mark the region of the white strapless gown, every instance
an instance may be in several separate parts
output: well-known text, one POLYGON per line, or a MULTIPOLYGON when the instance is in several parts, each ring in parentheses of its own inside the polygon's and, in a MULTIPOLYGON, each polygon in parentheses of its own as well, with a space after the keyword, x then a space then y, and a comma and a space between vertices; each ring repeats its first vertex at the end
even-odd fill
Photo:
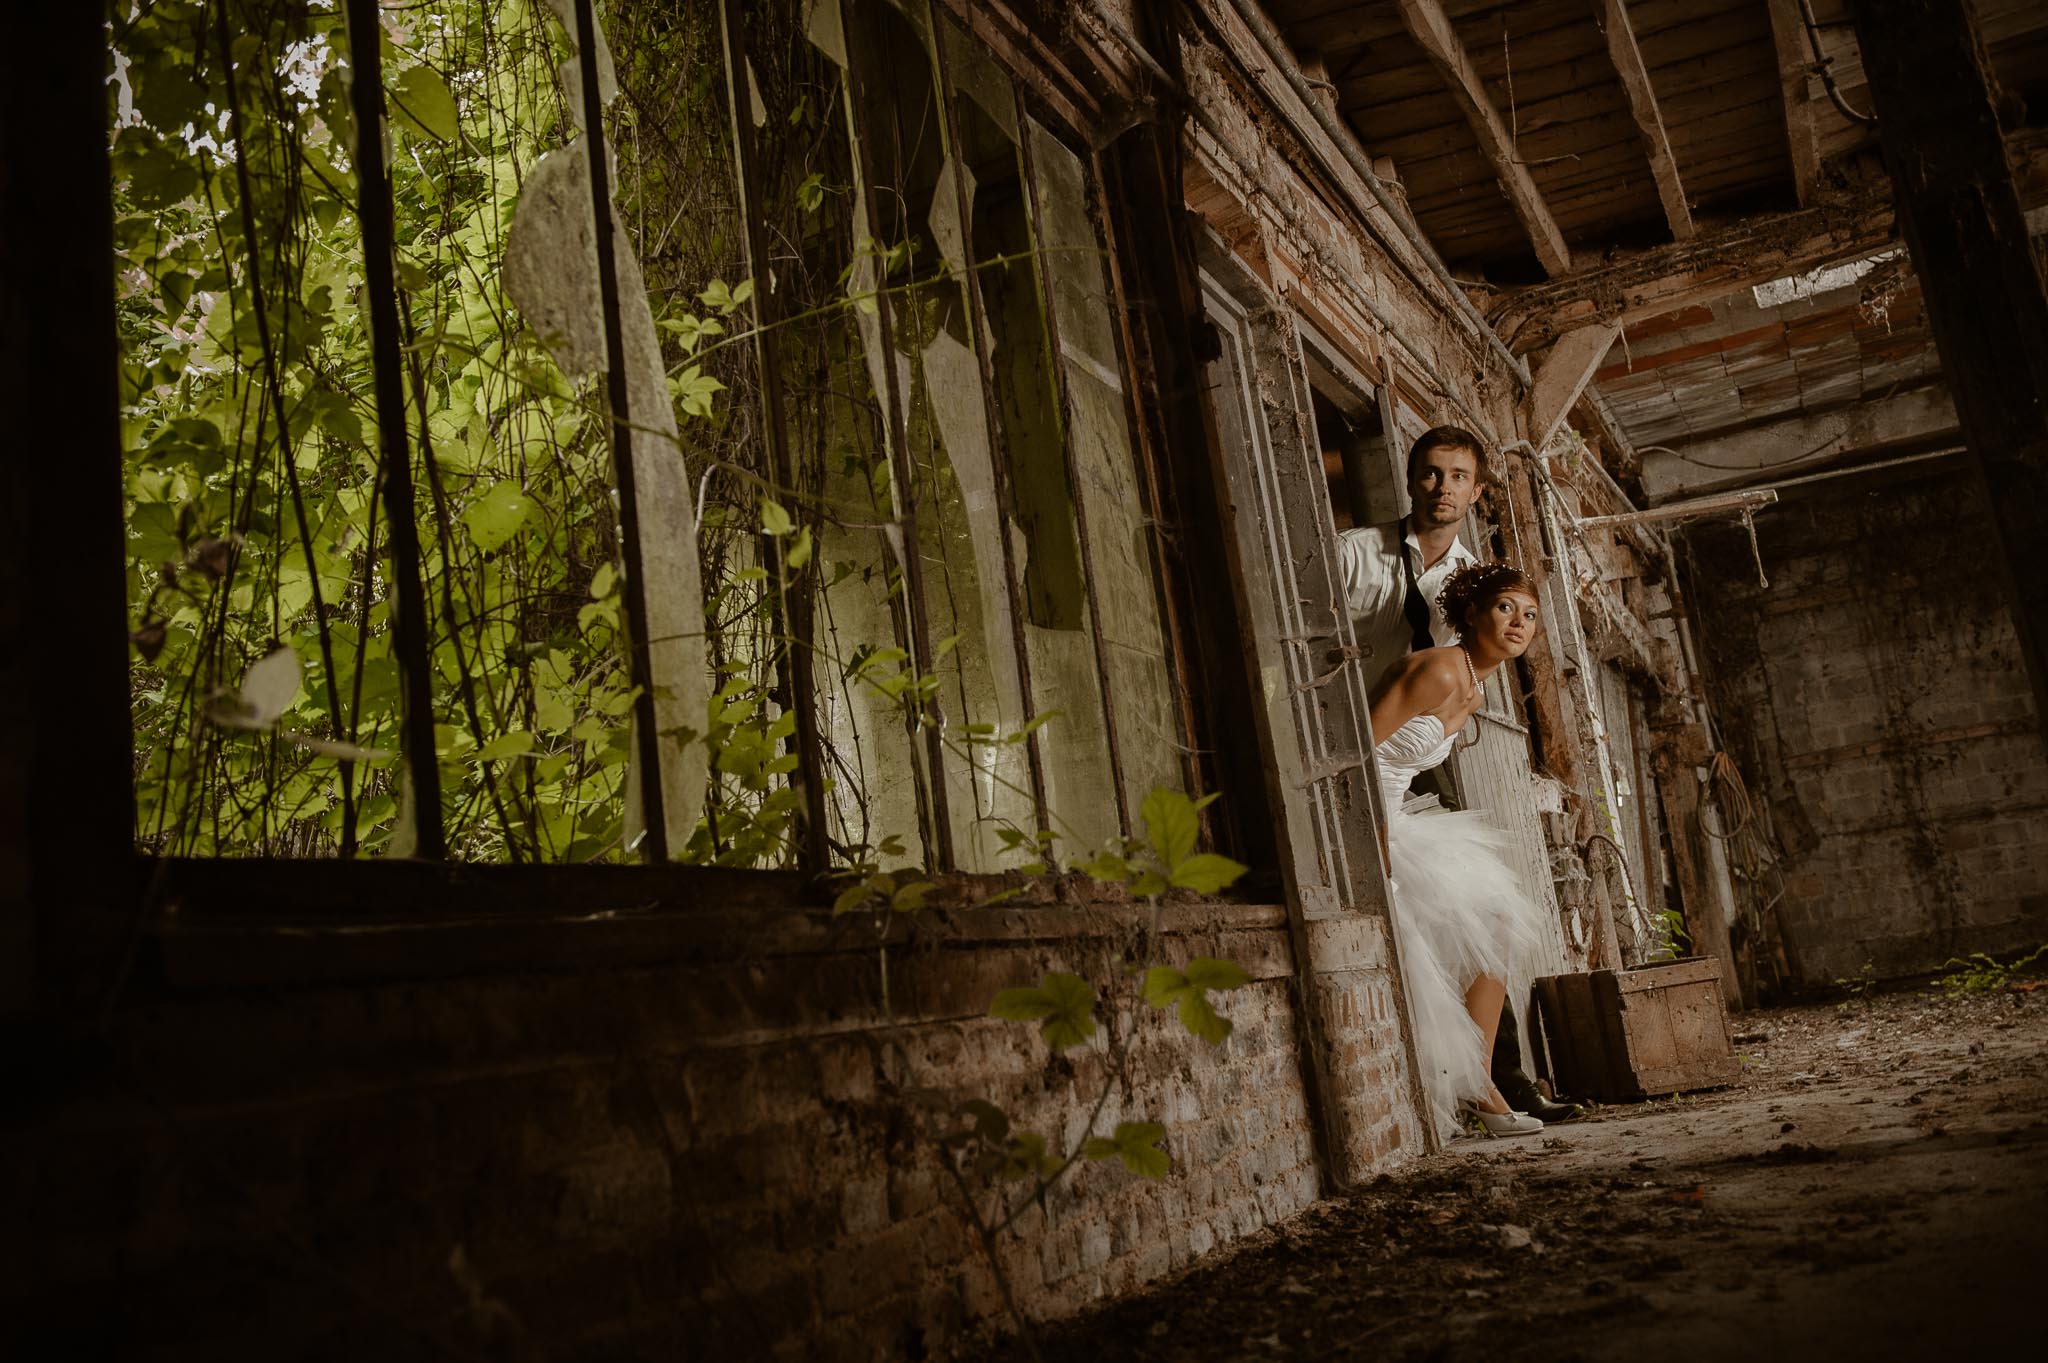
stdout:
POLYGON ((1463 1000, 1468 986, 1482 972, 1506 980, 1511 998, 1521 998, 1527 987, 1527 967, 1540 947, 1540 912, 1504 859, 1507 838, 1478 812, 1446 810, 1431 796, 1402 803, 1414 775, 1442 764, 1454 745, 1439 719, 1427 714, 1414 717, 1376 746, 1388 827, 1397 932, 1424 1087, 1441 1131, 1458 1130, 1460 1101, 1485 1095, 1490 1085, 1490 1057, 1463 1000))

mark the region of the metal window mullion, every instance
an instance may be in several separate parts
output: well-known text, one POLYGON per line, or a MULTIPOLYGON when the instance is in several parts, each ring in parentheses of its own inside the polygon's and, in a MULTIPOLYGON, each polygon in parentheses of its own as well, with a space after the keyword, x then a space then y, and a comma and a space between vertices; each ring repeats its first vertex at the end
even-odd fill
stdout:
POLYGON ((393 560, 394 643, 402 689, 401 756, 411 782, 414 857, 438 860, 446 855, 432 707, 431 664, 427 638, 425 600, 400 361, 401 345, 395 281, 395 236, 393 196, 385 154, 385 111, 381 72, 381 31, 376 0, 348 0, 345 15, 353 74, 349 83, 357 135, 358 217, 361 224, 384 498, 393 560))
MULTIPOLYGON (((959 157, 961 143, 957 105, 945 51, 944 31, 934 4, 930 8, 933 52, 944 113, 942 127, 955 167, 954 181, 963 253, 963 289, 968 298, 975 351, 981 377, 983 402, 998 513, 1003 533, 999 536, 1004 582, 1010 605, 1011 629, 1017 676, 1027 721, 1038 712, 1031 679, 1028 627, 1028 606, 1009 529, 1014 522, 1014 500, 1004 428, 999 410, 993 342, 974 252, 971 207, 959 157)), ((1025 740, 1037 828, 1042 832, 1051 829, 1041 730, 1034 729, 1025 740)))
MULTIPOLYGON (((878 263, 874 297, 884 412, 884 437, 888 447, 895 516, 900 539, 901 592, 898 597, 903 629, 918 677, 929 675, 934 665, 917 532, 913 474, 904 419, 904 406, 896 375, 893 306, 878 263)), ((918 773, 918 790, 925 815, 924 839, 928 869, 952 868, 954 860, 945 786, 943 736, 925 701, 905 704, 905 723, 914 744, 923 730, 927 760, 918 773)), ((871 245, 879 246, 873 235, 880 221, 872 169, 874 161, 864 109, 869 89, 864 66, 879 44, 874 40, 875 10, 868 9, 866 42, 854 42, 841 4, 842 30, 849 37, 845 102, 863 219, 871 245)))
MULTIPOLYGON (((1107 750, 1116 802, 1119 832, 1127 839, 1133 833, 1126 788, 1095 572, 1074 445, 1074 418, 1056 312, 1052 279, 1039 257, 1044 249, 1043 212, 1031 143, 1032 120, 1026 115, 1020 118, 1019 144, 1036 277, 1039 286, 1050 365, 1058 391, 1063 424, 1061 441, 1078 546, 1082 562, 1082 579, 1089 616, 1107 750)), ((1013 94, 1021 115, 1026 105, 1013 80, 1013 94)))
POLYGON ((629 673, 637 691, 634 706, 636 756, 641 766, 639 785, 643 831, 641 851, 646 862, 661 863, 668 859, 667 827, 661 771, 639 511, 634 470, 629 388, 613 239, 616 226, 611 210, 610 169, 606 152, 592 0, 575 0, 578 52, 605 346, 605 364, 615 482, 619 498, 621 539, 625 564, 625 601, 629 638, 629 673))
MULTIPOLYGON (((790 450, 778 327, 780 309, 767 250, 757 182, 758 164, 754 125, 748 116, 749 72, 740 0, 721 0, 721 27, 735 157, 735 173, 749 274, 753 281, 754 345, 763 434, 767 444, 772 481, 784 494, 796 488, 795 462, 790 450)), ((762 551, 773 581, 774 632, 782 637, 777 683, 796 717, 795 742, 804 802, 799 856, 805 871, 822 874, 829 860, 822 743, 818 727, 813 612, 809 588, 791 594, 782 540, 763 534, 762 551)))

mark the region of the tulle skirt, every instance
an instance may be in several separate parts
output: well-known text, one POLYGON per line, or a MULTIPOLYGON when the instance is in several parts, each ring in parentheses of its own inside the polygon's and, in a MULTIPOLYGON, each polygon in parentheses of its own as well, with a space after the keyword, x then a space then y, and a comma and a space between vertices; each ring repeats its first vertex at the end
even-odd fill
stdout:
POLYGON ((1481 973, 1505 981, 1511 999, 1523 999, 1541 943, 1540 911, 1504 858, 1509 839, 1478 812, 1447 810, 1428 795, 1390 812, 1388 835, 1401 966, 1408 993, 1424 1090, 1440 1130, 1447 1135, 1459 1129, 1461 1101, 1486 1095, 1490 1085, 1490 1056, 1465 1005, 1466 990, 1481 973))

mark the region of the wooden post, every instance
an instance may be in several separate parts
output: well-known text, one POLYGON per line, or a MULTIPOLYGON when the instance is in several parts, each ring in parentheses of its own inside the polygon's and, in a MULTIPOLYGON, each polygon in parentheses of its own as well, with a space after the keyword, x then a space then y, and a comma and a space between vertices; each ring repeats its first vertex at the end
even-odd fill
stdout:
POLYGON ((0 1016, 90 1002, 109 952, 118 952, 132 874, 133 802, 117 363, 104 19, 99 5, 30 5, 16 15, 0 68, 0 347, 10 446, 0 469, 0 844, 0 1016))
POLYGON ((2048 732, 2048 566, 2040 551, 2048 541, 2048 294, 2032 247, 2001 128, 2000 96, 1969 6, 1950 0, 1856 0, 1853 11, 1888 169, 1897 195, 1898 218, 1925 296, 1927 312, 1971 457, 1973 472, 1988 497, 1998 544, 1997 559, 2034 692, 2037 725, 2048 732))

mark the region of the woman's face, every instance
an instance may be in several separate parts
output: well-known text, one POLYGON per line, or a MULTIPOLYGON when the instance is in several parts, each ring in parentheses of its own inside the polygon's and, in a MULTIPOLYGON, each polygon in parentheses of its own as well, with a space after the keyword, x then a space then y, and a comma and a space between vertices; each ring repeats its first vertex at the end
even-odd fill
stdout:
POLYGON ((1512 590, 1503 593, 1475 612, 1473 621, 1476 637, 1485 640, 1492 650, 1511 658, 1521 657, 1536 637, 1539 626, 1539 609, 1537 601, 1525 592, 1512 590))

